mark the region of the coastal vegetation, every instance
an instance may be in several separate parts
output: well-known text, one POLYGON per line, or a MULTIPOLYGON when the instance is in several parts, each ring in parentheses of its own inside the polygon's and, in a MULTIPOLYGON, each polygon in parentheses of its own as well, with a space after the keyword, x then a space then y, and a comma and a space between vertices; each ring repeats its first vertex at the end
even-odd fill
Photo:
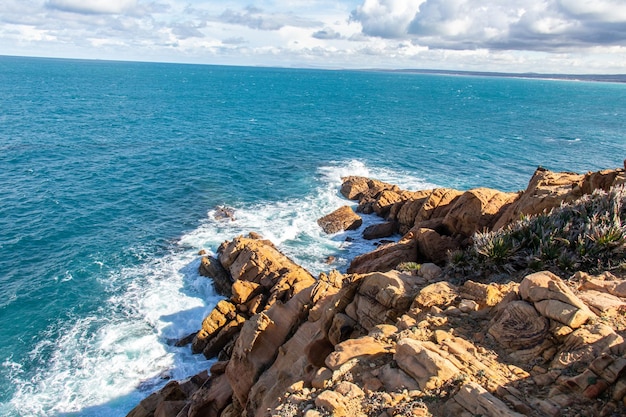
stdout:
POLYGON ((476 275, 487 275, 499 272, 514 274, 520 272, 549 270, 564 278, 579 270, 594 273, 626 269, 626 193, 622 185, 606 191, 598 190, 573 202, 564 204, 546 213, 527 215, 499 230, 483 232, 479 231, 472 237, 473 244, 466 249, 453 252, 450 257, 450 266, 453 271, 476 275))

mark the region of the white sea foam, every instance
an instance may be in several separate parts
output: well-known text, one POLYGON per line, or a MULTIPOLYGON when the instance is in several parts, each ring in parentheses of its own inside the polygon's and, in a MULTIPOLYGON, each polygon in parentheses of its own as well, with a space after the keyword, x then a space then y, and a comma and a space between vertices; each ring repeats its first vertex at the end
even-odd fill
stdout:
POLYGON ((19 364, 8 362, 3 365, 11 370, 12 378, 18 389, 11 401, 7 415, 48 416, 52 415, 121 416, 151 391, 161 386, 170 378, 181 379, 207 368, 208 363, 202 355, 191 355, 189 347, 172 347, 172 341, 199 329, 202 320, 219 299, 214 295, 210 281, 196 273, 199 262, 195 255, 185 252, 177 252, 163 258, 149 261, 139 267, 127 268, 106 278, 108 287, 123 287, 104 302, 103 306, 93 315, 62 324, 61 328, 51 329, 49 334, 62 335, 55 340, 43 340, 34 347, 29 356, 36 360, 45 350, 53 352, 45 367, 33 379, 25 380, 19 364))
MULTIPOLYGON (((400 173, 370 168, 357 160, 319 168, 316 180, 318 184, 310 194, 301 199, 234 207, 234 220, 216 220, 212 209, 198 228, 182 237, 170 255, 155 260, 138 250, 137 257, 144 260, 140 266, 125 268, 102 279, 103 284, 110 295, 96 314, 67 322, 50 331, 51 338, 42 341, 33 348, 31 356, 35 361, 45 351, 53 351, 51 358, 33 379, 26 380, 20 364, 8 361, 4 364, 17 388, 7 415, 47 416, 51 415, 112 416, 123 415, 149 393, 165 384, 169 378, 181 379, 207 368, 210 364, 200 355, 191 355, 189 347, 175 348, 171 342, 200 328, 202 320, 219 299, 212 290, 211 281, 198 275, 199 257, 197 253, 201 248, 214 255, 219 244, 236 236, 254 231, 269 239, 294 260, 315 274, 334 268, 345 271, 351 258, 374 248, 375 243, 360 238, 361 230, 329 235, 324 234, 316 223, 318 218, 349 202, 338 193, 342 177, 349 175, 366 176, 397 184, 406 189, 430 189, 433 185, 400 173), (331 266, 324 262, 329 255, 336 258, 331 266)), ((373 216, 364 216, 364 226, 381 220, 373 216)))

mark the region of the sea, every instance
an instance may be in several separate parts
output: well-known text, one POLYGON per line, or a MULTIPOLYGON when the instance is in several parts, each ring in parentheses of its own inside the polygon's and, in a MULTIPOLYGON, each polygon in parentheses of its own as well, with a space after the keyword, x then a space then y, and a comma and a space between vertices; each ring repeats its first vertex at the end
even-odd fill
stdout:
MULTIPOLYGON (((342 176, 362 175, 401 185, 405 189, 490 187, 508 191, 523 190, 537 167, 576 172, 622 167, 626 156, 626 83, 373 71, 296 69, 0 57, 0 416, 122 416, 170 379, 183 379, 209 367, 212 362, 174 345, 176 340, 198 330, 204 317, 220 299, 208 278, 197 275, 201 250, 213 256, 221 242, 249 232, 258 232, 315 275, 333 269, 345 271, 352 257, 374 249, 377 242, 361 240, 359 231, 325 235, 315 220, 348 202, 339 193, 342 176), (216 217, 222 207, 235 211, 232 221, 216 217)), ((365 215, 365 225, 381 220, 365 215)))

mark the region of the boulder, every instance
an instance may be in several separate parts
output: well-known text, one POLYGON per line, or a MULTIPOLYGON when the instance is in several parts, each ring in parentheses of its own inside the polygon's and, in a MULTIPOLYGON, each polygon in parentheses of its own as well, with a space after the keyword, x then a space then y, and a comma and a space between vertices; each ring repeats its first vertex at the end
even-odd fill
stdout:
POLYGON ((384 272, 394 269, 397 265, 403 262, 413 262, 417 261, 417 243, 413 234, 409 233, 401 239, 397 243, 393 243, 382 245, 373 251, 356 257, 352 260, 348 269, 348 273, 365 273, 377 271, 384 272))
POLYGON ((440 387, 460 373, 459 369, 454 366, 450 361, 444 358, 434 351, 427 348, 429 342, 422 342, 407 338, 398 341, 394 359, 397 363, 399 368, 416 380, 422 390, 432 390, 440 387))
POLYGON ((362 218, 354 212, 352 208, 348 206, 343 206, 333 212, 317 220, 318 225, 323 229, 326 234, 331 234, 347 230, 357 230, 362 224, 362 218))
POLYGON ((525 300, 532 302, 537 310, 544 316, 557 321, 572 328, 577 328, 584 324, 588 319, 596 316, 572 291, 559 277, 548 271, 542 271, 526 276, 520 284, 519 288, 520 296, 525 300))
POLYGON ((397 227, 396 222, 387 222, 376 224, 371 225, 365 228, 362 235, 364 239, 369 240, 383 238, 391 236, 396 233, 397 227))
POLYGON ((470 237, 476 232, 490 229, 499 215, 518 197, 518 193, 507 193, 487 188, 477 188, 465 192, 457 199, 443 220, 443 224, 452 235, 459 234, 465 237, 470 237))
POLYGON ((453 285, 448 282, 443 281, 437 283, 431 284, 423 288, 415 298, 413 304, 421 308, 427 309, 434 306, 444 308, 451 305, 458 297, 458 289, 453 285))

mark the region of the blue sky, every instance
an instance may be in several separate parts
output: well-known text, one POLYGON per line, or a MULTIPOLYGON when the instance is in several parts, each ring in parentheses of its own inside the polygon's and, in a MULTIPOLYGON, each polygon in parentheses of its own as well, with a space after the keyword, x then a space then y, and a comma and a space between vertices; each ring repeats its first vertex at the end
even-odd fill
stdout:
POLYGON ((460 70, 557 73, 626 73, 626 0, 439 0, 255 1, 155 0, 3 0, 0 4, 0 54, 57 57, 295 67, 346 68, 415 68, 460 70))

